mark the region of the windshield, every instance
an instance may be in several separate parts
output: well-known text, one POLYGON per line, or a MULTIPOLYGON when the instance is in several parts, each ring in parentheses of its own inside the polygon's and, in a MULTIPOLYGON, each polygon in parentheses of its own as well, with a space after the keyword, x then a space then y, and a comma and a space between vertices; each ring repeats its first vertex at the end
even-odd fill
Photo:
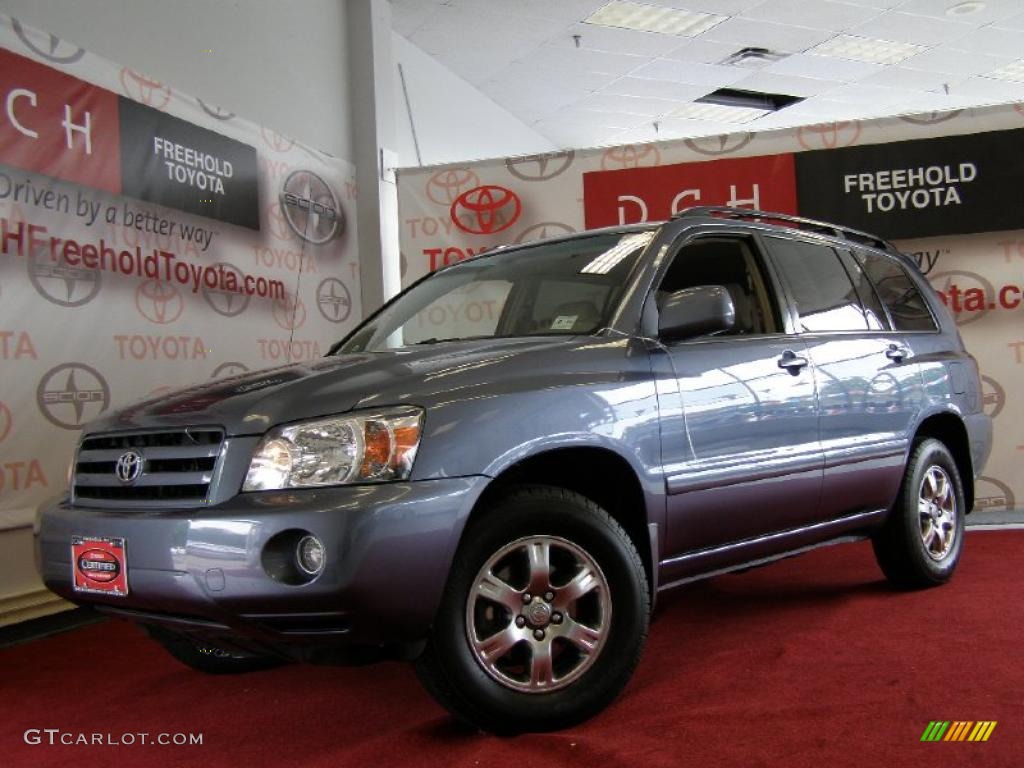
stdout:
POLYGON ((495 253, 443 270, 414 286, 350 336, 338 352, 380 351, 422 344, 478 338, 589 334, 606 326, 625 288, 628 276, 640 253, 653 238, 654 230, 595 235, 495 253))

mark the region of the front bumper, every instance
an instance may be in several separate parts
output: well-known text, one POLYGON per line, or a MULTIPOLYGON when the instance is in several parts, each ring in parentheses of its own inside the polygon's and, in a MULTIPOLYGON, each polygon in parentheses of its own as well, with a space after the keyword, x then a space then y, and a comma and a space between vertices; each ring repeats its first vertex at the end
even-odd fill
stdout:
POLYGON ((71 506, 66 499, 41 508, 35 530, 37 563, 46 586, 66 599, 145 622, 158 623, 246 650, 268 650, 302 658, 313 646, 374 645, 412 642, 425 636, 437 608, 462 529, 488 478, 468 477, 414 482, 242 494, 217 506, 187 510, 107 509, 71 506), (125 537, 129 595, 118 597, 76 592, 72 588, 71 536, 125 537), (290 586, 270 578, 262 564, 263 547, 273 535, 296 528, 316 534, 326 546, 325 569, 310 583, 290 586))

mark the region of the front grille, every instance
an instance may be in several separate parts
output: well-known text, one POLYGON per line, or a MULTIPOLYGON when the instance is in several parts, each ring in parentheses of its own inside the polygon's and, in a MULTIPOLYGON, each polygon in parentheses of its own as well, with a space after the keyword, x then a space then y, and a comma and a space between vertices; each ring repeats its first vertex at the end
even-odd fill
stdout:
POLYGON ((158 431, 114 433, 87 437, 81 442, 75 466, 72 501, 85 505, 134 506, 141 502, 148 506, 196 506, 210 502, 211 488, 224 435, 220 428, 189 428, 158 431), (141 456, 141 469, 132 480, 123 480, 117 473, 118 460, 130 451, 141 456))

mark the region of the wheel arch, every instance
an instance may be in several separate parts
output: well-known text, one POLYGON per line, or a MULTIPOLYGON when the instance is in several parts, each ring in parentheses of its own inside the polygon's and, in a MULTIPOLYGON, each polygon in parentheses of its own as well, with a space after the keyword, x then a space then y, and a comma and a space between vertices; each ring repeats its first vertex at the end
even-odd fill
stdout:
POLYGON ((465 527, 486 514, 491 500, 515 486, 532 484, 555 486, 578 493, 600 506, 621 525, 633 543, 643 563, 653 604, 657 586, 657 541, 651 534, 647 495, 636 470, 626 458, 610 448, 591 445, 552 448, 521 458, 495 474, 476 502, 465 527))
POLYGON ((974 505, 975 484, 968 432, 960 416, 950 411, 942 411, 928 416, 919 424, 915 433, 913 443, 929 438, 937 439, 945 445, 952 454, 962 481, 965 499, 966 511, 970 512, 974 505))

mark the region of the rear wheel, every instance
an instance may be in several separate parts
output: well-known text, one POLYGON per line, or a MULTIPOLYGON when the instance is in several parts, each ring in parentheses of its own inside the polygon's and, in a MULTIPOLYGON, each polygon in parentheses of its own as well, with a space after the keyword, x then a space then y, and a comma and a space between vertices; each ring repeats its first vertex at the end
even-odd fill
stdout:
POLYGON ((161 627, 145 626, 147 633, 163 646, 175 659, 189 667, 210 674, 233 674, 260 670, 275 667, 285 663, 275 656, 248 654, 222 648, 209 642, 193 639, 184 634, 175 633, 161 627))
POLYGON ((962 551, 964 527, 965 501, 961 478, 954 459, 946 446, 936 439, 925 439, 914 446, 905 473, 898 499, 885 525, 874 537, 873 544, 876 557, 884 573, 891 582, 903 588, 922 588, 942 584, 949 580, 956 568, 962 551))
POLYGON ((552 487, 532 486, 511 492, 497 501, 489 512, 465 532, 426 650, 417 662, 417 673, 429 692, 457 717, 482 729, 500 733, 554 730, 576 724, 603 709, 627 683, 637 662, 647 634, 649 599, 644 567, 630 538, 606 512, 579 494, 552 487))

